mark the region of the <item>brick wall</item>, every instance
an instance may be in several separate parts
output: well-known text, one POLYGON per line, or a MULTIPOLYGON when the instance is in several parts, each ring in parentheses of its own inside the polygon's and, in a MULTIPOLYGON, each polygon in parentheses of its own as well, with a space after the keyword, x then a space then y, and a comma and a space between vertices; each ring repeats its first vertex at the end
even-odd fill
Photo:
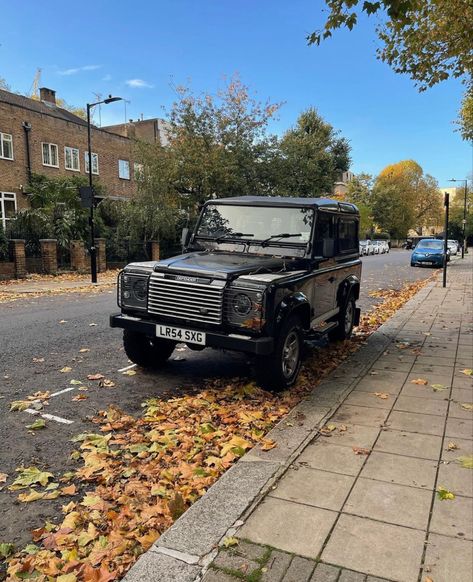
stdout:
MULTIPOLYGON (((0 102, 0 132, 13 135, 13 161, 0 158, 0 191, 17 193, 17 208, 24 208, 28 206, 27 196, 23 195, 23 190, 27 190, 28 177, 25 132, 22 125, 25 121, 32 125, 29 132, 32 172, 54 177, 80 175, 85 176, 85 153, 87 149, 87 130, 86 126, 27 109, 16 105, 0 102), (59 168, 45 167, 42 162, 42 142, 58 144, 59 168), (79 148, 80 172, 65 169, 65 146, 79 148)), ((98 180, 105 188, 107 194, 113 196, 130 197, 136 192, 136 185, 133 172, 133 140, 103 130, 92 129, 92 151, 98 154, 99 172, 98 180), (118 175, 118 159, 128 160, 130 164, 130 180, 120 179, 118 175)))

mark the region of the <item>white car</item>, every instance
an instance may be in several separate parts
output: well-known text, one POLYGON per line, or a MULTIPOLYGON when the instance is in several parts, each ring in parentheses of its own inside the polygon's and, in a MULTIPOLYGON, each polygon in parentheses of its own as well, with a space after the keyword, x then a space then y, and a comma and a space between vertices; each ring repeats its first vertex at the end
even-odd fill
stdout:
POLYGON ((450 255, 457 255, 460 249, 460 246, 457 240, 453 240, 449 239, 448 241, 447 239, 447 245, 449 252, 450 250, 450 255))
POLYGON ((372 242, 378 247, 378 250, 379 254, 389 253, 389 246, 387 241, 385 240, 377 240, 372 242))
POLYGON ((371 240, 361 240, 359 241, 360 255, 370 255, 374 254, 374 247, 371 240))

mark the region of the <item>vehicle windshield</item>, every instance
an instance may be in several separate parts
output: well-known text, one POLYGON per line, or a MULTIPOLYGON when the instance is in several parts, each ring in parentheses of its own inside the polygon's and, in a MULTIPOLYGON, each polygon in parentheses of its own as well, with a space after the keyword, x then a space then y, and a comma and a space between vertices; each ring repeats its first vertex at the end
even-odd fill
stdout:
POLYGON ((314 216, 313 208, 254 206, 208 204, 205 208, 196 234, 197 238, 216 239, 227 242, 233 239, 240 240, 254 244, 264 241, 271 245, 292 245, 296 243, 309 243, 314 216), (266 240, 273 236, 271 241, 266 240))
POLYGON ((442 240, 428 240, 426 241, 420 241, 418 244, 417 249, 442 249, 444 244, 442 240))

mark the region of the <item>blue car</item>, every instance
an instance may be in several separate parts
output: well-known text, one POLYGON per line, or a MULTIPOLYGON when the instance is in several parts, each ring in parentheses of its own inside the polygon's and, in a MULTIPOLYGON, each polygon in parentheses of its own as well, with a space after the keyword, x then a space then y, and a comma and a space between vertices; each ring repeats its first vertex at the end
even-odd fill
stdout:
MULTIPOLYGON (((411 266, 424 266, 443 267, 444 263, 444 241, 439 239, 424 239, 419 241, 419 242, 412 252, 411 259, 411 266)), ((447 250, 447 262, 449 258, 448 256, 449 252, 447 250)))

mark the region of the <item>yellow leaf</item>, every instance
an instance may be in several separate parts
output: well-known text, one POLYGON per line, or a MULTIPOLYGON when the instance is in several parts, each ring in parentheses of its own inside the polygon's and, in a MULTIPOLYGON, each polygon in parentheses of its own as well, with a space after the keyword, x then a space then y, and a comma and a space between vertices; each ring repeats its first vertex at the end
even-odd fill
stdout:
POLYGON ((226 548, 232 547, 237 545, 239 544, 239 540, 237 538, 228 536, 230 537, 225 537, 222 543, 222 545, 226 548))
MULTIPOLYGON (((56 578, 56 582, 76 582, 77 580, 77 578, 75 574, 72 573, 60 575, 56 578)), ((69 562, 71 559, 72 558, 69 558, 69 562)))
POLYGON ((261 443, 261 448, 263 451, 267 451, 272 449, 277 446, 276 442, 270 439, 262 439, 261 443))
POLYGON ((38 500, 44 498, 45 495, 44 491, 43 493, 30 489, 29 489, 28 493, 23 493, 18 495, 18 500, 21 502, 26 503, 38 500))
POLYGON ((473 404, 471 403, 461 403, 461 408, 468 411, 473 411, 473 404))
POLYGON ((131 376, 136 375, 137 372, 134 370, 125 370, 127 371, 123 372, 123 375, 131 376))
POLYGON ((466 456, 458 457, 457 460, 459 461, 463 468, 469 469, 473 469, 473 457, 471 454, 470 456, 466 456))
POLYGON ((68 366, 63 367, 60 371, 60 372, 64 373, 68 373, 72 371, 72 368, 68 366))
POLYGON ((473 375, 473 369, 465 369, 460 372, 466 375, 471 376, 473 375))
POLYGON ((455 499, 455 495, 444 487, 442 486, 438 486, 437 490, 437 494, 440 500, 451 500, 455 499))
POLYGON ((381 399, 387 399, 389 398, 389 394, 388 393, 380 392, 374 392, 374 395, 381 399))
POLYGON ((248 449, 253 445, 241 437, 235 435, 231 440, 224 444, 221 450, 221 457, 223 457, 234 448, 243 449, 248 449))

